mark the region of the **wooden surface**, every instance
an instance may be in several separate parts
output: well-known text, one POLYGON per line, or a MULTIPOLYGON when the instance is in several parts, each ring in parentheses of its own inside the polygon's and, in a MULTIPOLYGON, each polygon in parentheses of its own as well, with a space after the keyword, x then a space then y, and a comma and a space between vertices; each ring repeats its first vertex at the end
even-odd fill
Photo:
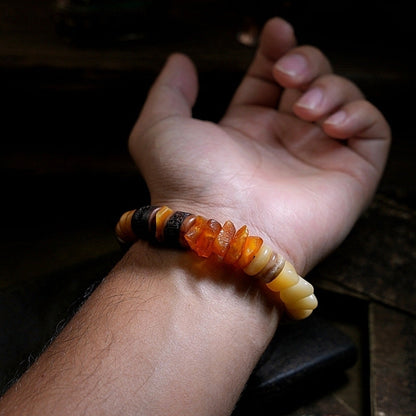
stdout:
POLYGON ((374 416, 391 415, 411 416, 415 414, 416 405, 416 320, 414 316, 374 303, 370 307, 370 363, 372 408, 374 416))
POLYGON ((318 267, 319 279, 326 279, 341 286, 378 302, 410 314, 416 317, 416 211, 380 193, 349 236, 337 251, 337 255, 329 258, 318 267))
POLYGON ((170 24, 141 27, 134 39, 75 39, 69 39, 58 32, 56 10, 53 1, 0 0, 0 84, 2 99, 7 108, 3 110, 0 160, 3 202, 0 277, 0 382, 2 386, 34 357, 89 287, 107 272, 120 256, 113 234, 113 227, 120 213, 147 200, 147 190, 127 154, 126 140, 151 82, 168 54, 180 50, 192 56, 200 72, 201 95, 195 109, 196 116, 217 120, 255 51, 237 41, 237 34, 246 27, 248 16, 257 23, 276 10, 296 24, 299 41, 320 45, 329 55, 336 70, 357 82, 369 98, 383 110, 393 129, 392 152, 376 198, 342 246, 320 265, 310 276, 320 291, 320 313, 348 335, 358 347, 358 361, 352 368, 329 380, 316 380, 315 388, 302 402, 274 409, 274 415, 349 415, 398 416, 415 414, 415 214, 416 208, 414 119, 412 102, 416 91, 411 62, 415 30, 413 16, 404 0, 386 6, 370 0, 365 10, 357 0, 333 7, 333 2, 278 2, 272 7, 269 3, 231 2, 227 8, 219 2, 203 1, 200 9, 191 1, 172 2, 164 14, 173 13, 170 24))

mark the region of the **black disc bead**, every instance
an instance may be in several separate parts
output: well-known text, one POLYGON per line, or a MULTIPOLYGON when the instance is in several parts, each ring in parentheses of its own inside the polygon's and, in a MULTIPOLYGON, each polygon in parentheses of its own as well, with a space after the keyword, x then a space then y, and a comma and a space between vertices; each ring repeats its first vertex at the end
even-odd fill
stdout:
POLYGON ((175 211, 167 221, 164 228, 164 243, 169 246, 174 247, 182 247, 180 243, 180 232, 181 226, 184 221, 187 217, 192 214, 186 212, 180 211, 175 211))
POLYGON ((150 240, 152 237, 152 229, 150 221, 154 216, 155 211, 161 207, 149 205, 136 209, 132 217, 131 223, 132 229, 138 238, 146 240, 150 240))

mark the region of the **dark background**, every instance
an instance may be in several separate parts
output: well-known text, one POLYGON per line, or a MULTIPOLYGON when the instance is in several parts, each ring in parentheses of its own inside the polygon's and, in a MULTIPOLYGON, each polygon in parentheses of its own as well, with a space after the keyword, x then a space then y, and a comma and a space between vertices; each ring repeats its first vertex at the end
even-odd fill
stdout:
MULTIPOLYGON (((0 0, 0 44, 1 150, 0 155, 2 202, 0 289, 0 388, 27 366, 78 303, 88 288, 105 275, 121 255, 113 235, 113 228, 120 214, 147 201, 147 189, 127 154, 126 141, 150 85, 169 53, 179 51, 187 53, 194 59, 200 74, 200 95, 195 110, 195 117, 218 120, 253 55, 254 47, 237 41, 239 33, 260 28, 268 18, 278 14, 294 24, 299 43, 315 44, 330 57, 336 72, 355 81, 370 100, 383 111, 392 128, 394 140, 388 165, 374 204, 358 224, 345 246, 351 253, 339 250, 316 271, 316 283, 323 293, 337 293, 350 314, 340 313, 334 320, 359 344, 360 358, 341 390, 324 390, 311 399, 309 411, 316 406, 346 414, 365 414, 370 409, 396 415, 397 393, 380 390, 386 377, 394 384, 394 375, 381 372, 379 364, 387 356, 395 355, 380 348, 377 325, 380 315, 397 329, 397 320, 403 323, 398 350, 411 364, 396 382, 409 389, 398 393, 409 409, 416 403, 409 393, 415 388, 409 380, 414 374, 414 339, 415 203, 415 173, 414 100, 416 89, 411 62, 414 52, 415 29, 414 16, 408 2, 310 1, 241 2, 193 1, 60 1, 0 0), (346 273, 355 266, 353 274, 368 280, 367 286, 338 272, 341 263, 346 273), (405 276, 408 280, 401 285, 390 283, 405 276)), ((334 310, 324 305, 322 315, 334 315, 334 310)))

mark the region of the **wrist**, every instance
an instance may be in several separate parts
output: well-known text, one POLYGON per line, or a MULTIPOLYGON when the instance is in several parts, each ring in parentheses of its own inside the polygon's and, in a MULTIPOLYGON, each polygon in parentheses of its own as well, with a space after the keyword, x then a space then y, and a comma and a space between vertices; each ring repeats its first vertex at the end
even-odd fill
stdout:
POLYGON ((192 309, 208 315, 203 319, 212 319, 221 330, 235 325, 235 331, 241 328, 243 337, 246 333, 248 327, 251 332, 250 338, 255 334, 262 349, 273 334, 276 328, 278 320, 278 311, 268 300, 255 280, 231 267, 199 257, 193 253, 185 250, 160 247, 155 247, 145 241, 137 241, 129 250, 111 274, 109 279, 123 282, 127 288, 141 288, 143 294, 150 299, 154 298, 163 302, 167 308, 176 308, 180 305, 192 305, 192 309))
POLYGON ((175 211, 167 206, 148 205, 137 209, 129 211, 122 215, 116 227, 116 233, 120 242, 125 245, 131 244, 138 239, 155 242, 156 244, 190 249, 200 257, 213 260, 213 262, 233 266, 234 269, 254 278, 267 294, 286 310, 293 319, 303 319, 310 315, 317 306, 317 302, 312 285, 299 276, 291 262, 263 241, 262 237, 250 235, 246 224, 237 230, 233 222, 228 220, 222 225, 216 220, 182 211, 175 211))

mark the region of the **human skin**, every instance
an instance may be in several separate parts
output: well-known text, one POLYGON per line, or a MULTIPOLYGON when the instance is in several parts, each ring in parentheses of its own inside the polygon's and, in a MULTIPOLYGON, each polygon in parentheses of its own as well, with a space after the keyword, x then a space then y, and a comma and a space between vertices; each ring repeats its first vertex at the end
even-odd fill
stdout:
MULTIPOLYGON (((302 276, 342 241, 373 196, 385 165, 390 142, 390 130, 384 118, 353 83, 333 74, 327 58, 315 47, 297 46, 292 26, 277 17, 266 24, 257 53, 219 124, 193 119, 191 113, 198 92, 196 71, 190 59, 178 53, 170 57, 151 90, 129 140, 129 150, 149 188, 152 203, 203 215, 222 222, 230 218, 237 226, 248 225, 251 234, 257 235, 294 264, 302 276)), ((251 372, 277 328, 281 312, 268 301, 253 279, 208 260, 202 260, 188 252, 158 248, 139 240, 89 298, 76 315, 19 381, 15 383, 0 402, 0 415, 76 414, 95 415, 225 415, 230 414, 251 372)))

